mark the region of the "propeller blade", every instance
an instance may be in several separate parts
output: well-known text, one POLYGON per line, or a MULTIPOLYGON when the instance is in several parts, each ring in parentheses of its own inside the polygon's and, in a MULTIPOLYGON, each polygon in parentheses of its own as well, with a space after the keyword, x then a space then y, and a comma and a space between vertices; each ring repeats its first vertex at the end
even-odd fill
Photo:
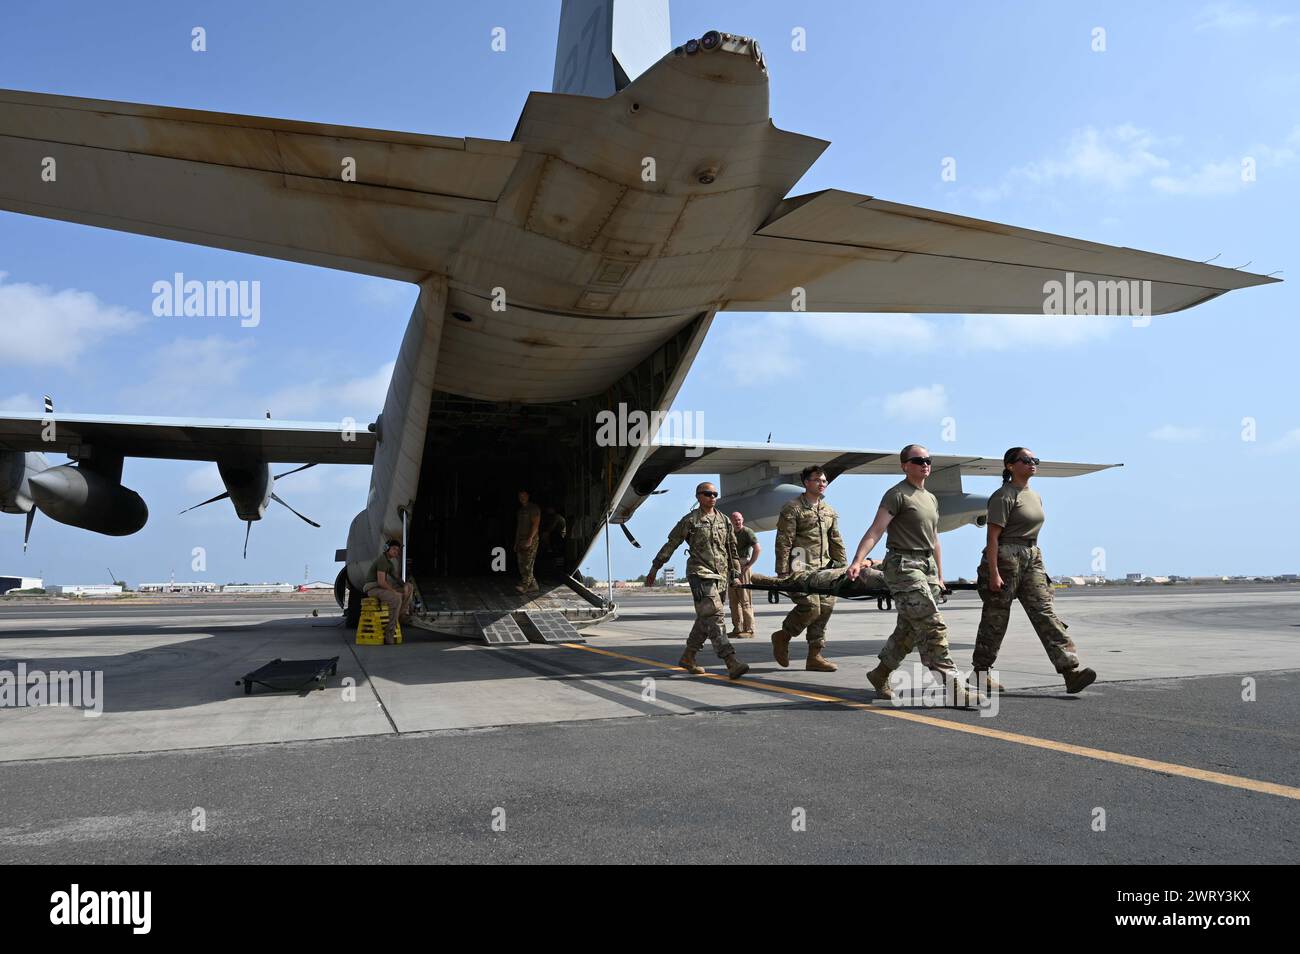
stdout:
POLYGON ((310 463, 281 474, 275 475, 273 479, 278 481, 282 478, 290 475, 310 468, 316 466, 316 463, 310 463))
POLYGON ((25 553, 28 548, 28 544, 34 520, 37 512, 34 506, 28 512, 26 516, 26 521, 23 544, 23 549, 25 553))
POLYGON ((229 493, 227 492, 214 497, 199 504, 195 505, 180 512, 182 514, 206 505, 225 499, 229 497, 229 493))
POLYGON ((243 558, 247 559, 247 553, 249 538, 251 534, 251 528, 254 521, 246 521, 246 535, 244 543, 243 558))
POLYGON ((314 521, 295 510, 276 494, 272 493, 271 499, 285 507, 301 519, 316 528, 320 528, 320 524, 314 521))
POLYGON ((631 533, 626 524, 619 524, 619 525, 629 542, 636 548, 640 549, 641 546, 631 533))

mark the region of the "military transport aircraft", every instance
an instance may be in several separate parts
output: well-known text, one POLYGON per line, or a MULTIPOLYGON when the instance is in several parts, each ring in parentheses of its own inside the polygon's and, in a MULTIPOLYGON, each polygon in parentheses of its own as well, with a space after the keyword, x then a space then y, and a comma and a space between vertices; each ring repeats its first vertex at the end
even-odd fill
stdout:
MULTIPOLYGON (((1146 302, 1122 300, 1116 313, 1169 313, 1272 279, 1236 270, 921 209, 837 189, 786 196, 829 143, 773 126, 765 57, 752 37, 712 30, 670 50, 667 0, 564 0, 552 93, 531 92, 510 141, 459 139, 15 91, 0 91, 0 209, 410 282, 420 286, 380 418, 371 424, 37 415, 0 416, 0 508, 31 517, 34 507, 64 523, 111 535, 136 532, 148 516, 143 501, 120 483, 125 456, 216 461, 240 519, 258 520, 271 498, 273 462, 371 464, 369 497, 349 530, 339 586, 355 587, 385 536, 408 538, 418 581, 425 590, 490 573, 498 531, 468 516, 479 501, 509 500, 520 483, 568 518, 561 562, 565 576, 577 568, 604 526, 624 524, 669 473, 722 474, 723 491, 757 529, 770 527, 804 464, 826 464, 832 475, 897 472, 895 452, 743 444, 598 440, 597 414, 620 408, 660 413, 670 407, 718 310, 767 311, 1044 314, 1047 285, 1080 283, 1118 292, 1140 283, 1146 302), (74 463, 48 469, 41 452, 65 453, 74 463), (57 182, 41 178, 45 157, 57 159, 57 182)), ((997 458, 938 457, 931 482, 943 507, 944 528, 983 521, 984 498, 962 493, 961 474, 999 473, 997 458)), ((1048 463, 1041 476, 1082 474, 1104 465, 1048 463)))

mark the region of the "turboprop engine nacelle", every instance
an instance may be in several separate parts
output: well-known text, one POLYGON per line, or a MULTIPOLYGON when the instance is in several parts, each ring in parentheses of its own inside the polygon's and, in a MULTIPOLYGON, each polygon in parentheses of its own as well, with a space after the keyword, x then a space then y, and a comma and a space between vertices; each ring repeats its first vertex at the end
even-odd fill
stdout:
MULTIPOLYGON (((724 495, 719 501, 719 509, 727 515, 737 510, 744 514, 746 526, 757 532, 775 529, 781 508, 804 492, 801 486, 787 483, 747 490, 733 496, 724 495)), ((987 522, 987 496, 958 493, 941 493, 936 495, 940 509, 939 531, 946 532, 968 524, 983 528, 987 522)))
POLYGON ((31 475, 28 479, 34 501, 41 511, 58 522, 110 536, 125 536, 138 532, 148 521, 148 508, 139 494, 100 474, 78 465, 61 465, 31 475))
POLYGON ((986 527, 988 497, 963 493, 944 493, 937 495, 940 510, 939 531, 944 532, 969 524, 979 527, 986 527))
POLYGON ((738 510, 744 515, 745 525, 756 532, 775 529, 782 507, 803 493, 803 487, 793 484, 779 484, 743 491, 733 496, 724 494, 719 500, 718 506, 721 512, 728 515, 738 510))
POLYGON ((26 453, 19 451, 0 451, 0 513, 25 514, 31 511, 34 503, 28 481, 32 473, 38 472, 46 467, 43 455, 26 453))

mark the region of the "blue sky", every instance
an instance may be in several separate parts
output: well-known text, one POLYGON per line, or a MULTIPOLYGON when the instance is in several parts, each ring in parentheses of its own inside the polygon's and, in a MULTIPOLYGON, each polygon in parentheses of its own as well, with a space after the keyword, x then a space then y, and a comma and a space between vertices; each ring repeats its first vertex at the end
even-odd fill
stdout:
MULTIPOLYGON (((874 449, 924 441, 936 453, 998 455, 1010 444, 1027 444, 1043 458, 1125 463, 1100 475, 1037 483, 1050 517, 1042 539, 1050 571, 1088 573, 1096 547, 1105 550, 1107 575, 1297 572, 1294 472, 1300 461, 1294 219, 1300 200, 1300 16, 1287 3, 884 4, 672 3, 674 43, 716 28, 757 36, 767 56, 775 124, 833 142, 794 193, 831 187, 1087 239, 1281 274, 1287 283, 1241 291, 1138 328, 1125 319, 720 314, 675 406, 703 413, 707 437, 874 449), (941 440, 942 418, 956 420, 956 441, 941 440), (944 157, 956 159, 956 181, 940 178, 944 157), (792 50, 791 32, 806 30, 807 50, 792 50), (1241 179, 1243 158, 1255 160, 1256 181, 1241 179), (1243 418, 1255 420, 1256 440, 1242 440, 1243 418), (1105 51, 1092 50, 1096 27, 1104 29, 1105 51)), ((37 411, 46 392, 66 411, 316 419, 373 418, 416 291, 395 283, 0 212, 0 410, 37 411), (253 329, 229 319, 152 317, 152 283, 180 271, 188 277, 261 281, 263 322, 253 329)), ((252 3, 132 3, 129 15, 95 2, 50 2, 11 9, 0 37, 0 87, 456 136, 508 139, 529 89, 550 89, 559 2, 395 4, 252 3), (208 52, 191 52, 190 29, 206 28, 208 52), (506 52, 490 49, 494 26, 506 28, 506 52)), ((179 517, 176 511, 220 491, 214 468, 183 462, 128 461, 124 480, 150 502, 151 523, 135 538, 108 539, 38 519, 30 553, 21 554, 22 518, 0 516, 0 573, 44 574, 51 582, 164 579, 267 580, 333 579, 348 523, 365 499, 365 469, 317 468, 286 480, 279 493, 325 527, 316 531, 277 507, 254 529, 248 561, 240 559, 243 528, 225 502, 179 517), (189 570, 194 546, 208 551, 207 574, 189 570)), ((646 549, 635 552, 616 531, 612 556, 616 576, 640 574, 675 519, 690 506, 692 478, 671 478, 631 524, 646 549)), ((891 479, 847 477, 830 488, 852 547, 891 479)), ((947 576, 973 575, 983 532, 969 527, 944 536, 947 576)), ((994 482, 968 478, 966 490, 989 493, 994 482)), ((601 547, 584 564, 603 577, 601 547)))

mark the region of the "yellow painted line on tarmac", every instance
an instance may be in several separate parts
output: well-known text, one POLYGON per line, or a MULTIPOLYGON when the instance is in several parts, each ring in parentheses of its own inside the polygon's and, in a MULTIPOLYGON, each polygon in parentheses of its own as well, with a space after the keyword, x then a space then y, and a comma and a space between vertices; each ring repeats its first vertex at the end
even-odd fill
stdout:
MULTIPOLYGON (((732 680, 722 674, 706 673, 705 678, 819 702, 829 703, 861 711, 950 730, 1097 760, 1296 800, 1300 800, 1300 788, 1098 749, 929 716, 893 707, 881 707, 843 697, 797 689, 744 678, 732 680)), ((657 668, 685 672, 682 667, 669 665, 659 661, 580 644, 561 644, 567 648, 577 649, 657 668)))

